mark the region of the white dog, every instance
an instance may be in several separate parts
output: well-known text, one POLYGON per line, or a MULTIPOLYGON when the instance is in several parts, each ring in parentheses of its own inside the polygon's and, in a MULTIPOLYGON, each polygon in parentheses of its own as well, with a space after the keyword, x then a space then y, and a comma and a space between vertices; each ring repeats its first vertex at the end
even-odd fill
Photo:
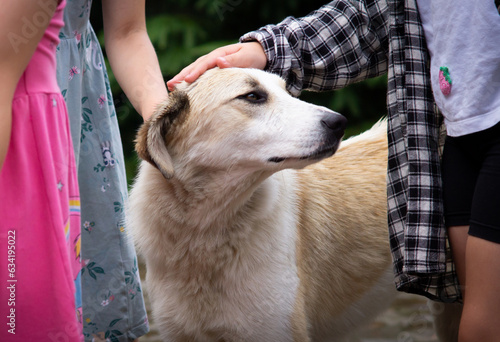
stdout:
POLYGON ((152 118, 141 127, 137 141, 137 152, 144 161, 130 195, 129 225, 147 265, 146 283, 152 302, 153 318, 165 341, 227 342, 340 341, 390 304, 395 294, 389 249, 386 210, 386 186, 387 146, 385 120, 359 136, 344 141, 337 152, 345 124, 342 116, 327 109, 300 101, 287 93, 284 81, 277 76, 257 70, 241 69, 215 69, 207 72, 193 84, 181 84, 152 118))

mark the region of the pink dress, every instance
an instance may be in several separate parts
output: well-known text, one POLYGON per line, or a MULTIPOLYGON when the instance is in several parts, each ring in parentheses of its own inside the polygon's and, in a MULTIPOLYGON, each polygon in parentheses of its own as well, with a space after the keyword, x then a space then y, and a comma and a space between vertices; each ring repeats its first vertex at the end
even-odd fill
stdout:
MULTIPOLYGON (((80 248, 79 197, 75 164, 66 107, 57 84, 55 51, 59 41, 58 35, 62 24, 64 1, 59 6, 26 70, 18 83, 13 102, 12 133, 8 151, 0 176, 0 341, 82 341, 81 314, 77 308, 79 290, 80 248)), ((44 13, 49 20, 49 14, 40 10, 38 18, 44 13)))

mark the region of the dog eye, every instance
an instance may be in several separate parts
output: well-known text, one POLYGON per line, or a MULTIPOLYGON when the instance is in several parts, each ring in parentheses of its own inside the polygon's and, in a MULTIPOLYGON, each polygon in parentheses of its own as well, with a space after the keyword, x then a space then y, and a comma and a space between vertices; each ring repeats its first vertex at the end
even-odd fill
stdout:
POLYGON ((266 94, 261 92, 255 91, 244 94, 237 97, 239 99, 245 100, 249 102, 256 103, 261 103, 266 101, 268 99, 267 98, 266 94))

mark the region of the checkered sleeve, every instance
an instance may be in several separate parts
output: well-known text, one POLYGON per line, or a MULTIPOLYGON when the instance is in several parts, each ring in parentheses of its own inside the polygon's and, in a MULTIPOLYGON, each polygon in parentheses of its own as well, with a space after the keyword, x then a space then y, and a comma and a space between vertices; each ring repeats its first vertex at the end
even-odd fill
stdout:
POLYGON ((289 17, 277 25, 268 25, 256 31, 251 32, 241 37, 240 41, 258 41, 264 48, 268 61, 267 70, 280 75, 287 81, 288 87, 293 94, 298 95, 302 89, 309 89, 319 91, 337 89, 352 83, 383 74, 387 71, 388 34, 387 17, 387 5, 385 1, 360 1, 338 0, 333 1, 304 17, 300 18, 289 17))
POLYGON ((428 66, 428 54, 423 30, 415 0, 389 0, 390 11, 391 61, 388 71, 388 133, 389 149, 388 172, 388 217, 391 249, 393 260, 397 290, 424 295, 435 300, 450 302, 460 300, 460 292, 444 226, 440 163, 439 156, 439 138, 441 118, 435 110, 428 66))

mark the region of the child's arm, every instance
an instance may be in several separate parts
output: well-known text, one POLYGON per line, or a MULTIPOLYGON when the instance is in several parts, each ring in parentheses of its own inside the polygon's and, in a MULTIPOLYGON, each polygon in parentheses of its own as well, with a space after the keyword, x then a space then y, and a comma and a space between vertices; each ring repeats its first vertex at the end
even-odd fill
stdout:
POLYGON ((115 76, 123 90, 137 111, 146 120, 153 112, 158 103, 164 100, 168 95, 162 75, 156 53, 147 33, 145 20, 145 0, 102 0, 103 18, 106 51, 115 76))
POLYGON ((267 62, 267 58, 261 45, 257 42, 249 42, 247 43, 235 44, 224 46, 214 50, 208 54, 199 58, 193 63, 186 67, 172 79, 167 82, 168 89, 172 91, 176 85, 184 80, 190 83, 194 82, 197 78, 207 70, 215 67, 224 68, 230 67, 251 68, 264 69, 267 62))
POLYGON ((387 69, 388 39, 388 10, 386 0, 372 1, 368 4, 364 1, 337 0, 333 1, 303 18, 288 17, 278 25, 269 25, 241 37, 241 42, 254 42, 251 44, 236 44, 223 47, 201 57, 167 83, 170 89, 183 80, 192 82, 207 69, 215 67, 253 67, 262 68, 280 75, 286 79, 290 91, 297 95, 302 89, 327 90, 344 87, 349 84, 385 73, 387 69))
POLYGON ((387 71, 388 41, 389 26, 388 21, 388 9, 386 1, 356 1, 338 0, 333 1, 308 15, 302 18, 289 17, 277 25, 269 25, 243 36, 240 41, 258 41, 264 49, 268 62, 266 70, 279 74, 286 80, 289 90, 296 95, 303 89, 310 89, 318 91, 337 89, 353 83, 383 74, 387 71))

